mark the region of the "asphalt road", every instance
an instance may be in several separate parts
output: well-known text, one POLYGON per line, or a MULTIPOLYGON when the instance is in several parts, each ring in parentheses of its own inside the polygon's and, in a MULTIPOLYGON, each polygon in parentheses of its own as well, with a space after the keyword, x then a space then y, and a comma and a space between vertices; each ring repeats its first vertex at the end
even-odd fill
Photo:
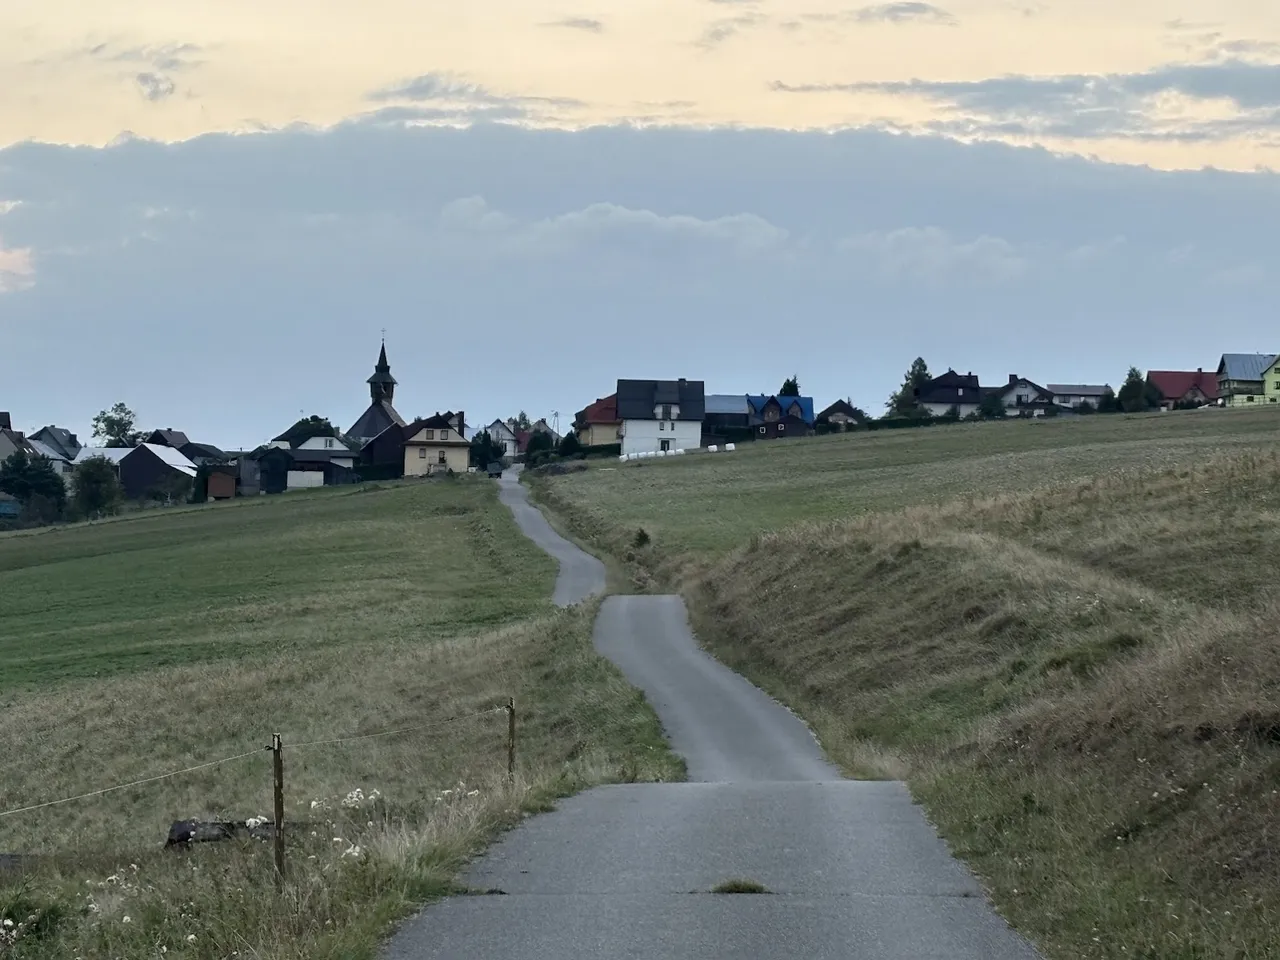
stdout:
MULTIPOLYGON (((386 960, 603 960, 708 960, 734 957, 761 960, 1034 960, 1036 953, 997 916, 964 866, 953 858, 901 784, 841 780, 802 721, 697 647, 679 597, 608 597, 597 621, 594 642, 654 704, 673 746, 687 760, 691 783, 607 786, 567 799, 552 813, 530 819, 471 866, 464 880, 472 889, 502 892, 453 898, 430 907, 403 927, 387 948, 386 960), (747 879, 765 886, 769 894, 714 894, 712 888, 729 879, 747 879)), ((603 590, 603 573, 555 535, 512 477, 502 490, 522 529, 561 561, 558 601, 603 590)))
POLYGON ((540 511, 529 502, 527 488, 519 483, 520 466, 506 469, 499 481, 499 498, 511 510, 520 529, 538 546, 558 561, 560 569, 552 601, 561 606, 571 606, 593 596, 604 592, 606 587, 606 570, 601 561, 583 551, 557 534, 540 511))

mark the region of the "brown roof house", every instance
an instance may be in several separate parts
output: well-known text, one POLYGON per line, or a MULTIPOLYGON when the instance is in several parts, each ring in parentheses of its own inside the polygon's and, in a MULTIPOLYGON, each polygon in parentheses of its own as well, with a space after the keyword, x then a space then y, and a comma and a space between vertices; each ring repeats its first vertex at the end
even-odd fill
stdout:
POLYGON ((599 399, 576 414, 573 426, 574 431, 580 443, 584 446, 594 446, 615 445, 620 442, 619 431, 621 424, 617 412, 617 393, 599 399))
POLYGON ((465 416, 463 411, 450 412, 416 420, 403 428, 403 459, 405 476, 423 476, 438 473, 466 473, 470 464, 470 441, 466 439, 465 416))
POLYGON ((1148 372, 1147 381, 1159 393, 1161 409, 1168 410, 1178 407, 1200 406, 1217 401, 1219 394, 1218 378, 1217 373, 1199 368, 1195 371, 1183 371, 1153 370, 1148 372))

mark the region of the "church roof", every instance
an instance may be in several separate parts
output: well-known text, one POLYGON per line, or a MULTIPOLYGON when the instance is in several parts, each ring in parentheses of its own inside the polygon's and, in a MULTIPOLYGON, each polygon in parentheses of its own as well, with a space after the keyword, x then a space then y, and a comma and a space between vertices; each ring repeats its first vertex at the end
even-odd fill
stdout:
POLYGON ((384 343, 381 348, 379 359, 375 367, 375 372, 366 382, 370 384, 389 384, 394 385, 398 383, 391 374, 384 343))
POLYGON ((389 401, 383 400, 371 404, 351 428, 347 432, 347 436, 357 439, 371 439, 378 436, 391 425, 405 426, 405 422, 389 401))

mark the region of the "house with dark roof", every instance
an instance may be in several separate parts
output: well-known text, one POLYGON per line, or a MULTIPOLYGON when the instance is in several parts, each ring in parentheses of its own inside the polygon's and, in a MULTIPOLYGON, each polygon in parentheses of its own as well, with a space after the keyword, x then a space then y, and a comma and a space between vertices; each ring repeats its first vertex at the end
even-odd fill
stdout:
POLYGON ((862 424, 867 417, 847 399, 836 401, 819 413, 816 419, 817 424, 839 426, 847 429, 852 425, 862 424))
POLYGON ((1096 410, 1100 405, 1107 393, 1115 393, 1109 385, 1065 384, 1047 384, 1046 389, 1053 397, 1054 403, 1061 407, 1076 410, 1080 409, 1087 403, 1096 410))
POLYGON ((616 393, 622 454, 666 452, 684 449, 694 449, 700 446, 705 407, 705 383, 682 378, 677 380, 618 380, 616 393))
POLYGON ((179 449, 190 442, 185 432, 168 429, 155 429, 144 438, 144 442, 179 449))
POLYGON ((916 389, 914 395, 917 403, 935 417, 942 417, 955 407, 962 418, 978 411, 985 391, 980 385, 978 377, 970 372, 962 375, 951 369, 943 374, 929 381, 923 386, 916 389))
POLYGON ((23 434, 12 429, 12 420, 9 412, 0 412, 0 461, 4 460, 20 449, 30 452, 30 448, 23 434))
MULTIPOLYGON (((1223 354, 1216 372, 1218 396, 1223 406, 1231 407, 1244 406, 1267 402, 1266 375, 1274 369, 1279 358, 1274 354, 1223 354)), ((1272 395, 1280 400, 1280 390, 1275 390, 1272 395)))
POLYGON ((422 476, 441 472, 466 473, 470 464, 470 441, 466 438, 465 415, 463 411, 449 412, 425 418, 420 418, 403 428, 403 459, 405 476, 422 476))
POLYGON ((373 373, 367 381, 370 391, 370 404, 345 435, 362 446, 380 435, 390 426, 403 427, 407 424, 392 405, 397 382, 391 373, 384 341, 373 373))
POLYGON ((37 441, 54 451, 68 462, 73 462, 82 448, 75 433, 55 426, 45 426, 31 435, 26 439, 37 441))
POLYGON ((812 397, 781 397, 774 395, 747 395, 746 399, 750 408, 749 425, 756 435, 756 439, 773 439, 808 436, 814 434, 816 420, 812 397))
POLYGON ((288 490, 354 482, 356 478, 355 464, 358 453, 328 420, 314 416, 299 420, 265 446, 248 455, 259 465, 259 489, 266 493, 279 493, 288 490))
POLYGON ((984 389, 984 397, 988 392, 999 396, 1009 415, 1024 417, 1038 417, 1046 415, 1056 406, 1052 392, 1045 388, 1025 378, 1011 373, 1006 384, 998 388, 984 389))
POLYGON ((617 414, 617 393, 598 399, 575 415, 573 429, 578 440, 584 446, 601 446, 618 444, 621 423, 617 414))
POLYGON ((1219 394, 1218 377, 1212 372, 1205 372, 1201 367, 1194 371, 1151 370, 1147 374, 1146 381, 1159 396, 1159 404, 1162 409, 1169 410, 1179 407, 1194 407, 1217 401, 1219 394))

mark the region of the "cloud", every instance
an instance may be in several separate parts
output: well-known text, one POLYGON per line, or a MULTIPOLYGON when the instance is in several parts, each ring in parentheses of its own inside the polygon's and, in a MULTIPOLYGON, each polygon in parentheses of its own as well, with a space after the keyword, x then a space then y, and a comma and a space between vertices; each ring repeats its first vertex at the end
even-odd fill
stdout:
POLYGON ((963 283, 973 281, 998 283, 1020 277, 1028 268, 1028 261, 1006 240, 985 236, 966 241, 956 241, 944 230, 934 227, 918 228, 909 227, 887 232, 873 232, 847 238, 839 243, 840 249, 854 256, 865 258, 872 262, 881 274, 892 279, 918 280, 936 284, 950 280, 963 283))
POLYGON ((974 81, 905 81, 797 84, 774 81, 772 90, 790 93, 834 92, 912 96, 932 102, 948 114, 928 127, 948 135, 1071 138, 1126 138, 1156 140, 1204 140, 1280 131, 1280 64, 1260 64, 1236 59, 1213 63, 1173 64, 1131 74, 1035 76, 1011 75, 974 81), (1231 116, 1195 117, 1185 107, 1204 107, 1216 101, 1234 110, 1231 116))
POLYGON ((950 13, 929 3, 921 2, 893 2, 883 4, 867 6, 851 12, 852 18, 861 23, 891 23, 922 22, 953 26, 958 25, 958 20, 950 13))
POLYGON ((190 70, 202 64, 203 60, 196 58, 206 49, 197 44, 181 42, 147 46, 123 47, 104 41, 72 54, 72 59, 86 58, 114 65, 144 66, 150 68, 134 72, 132 78, 141 96, 152 103, 170 98, 178 89, 172 74, 190 70))
POLYGON ((143 72, 136 75, 135 79, 141 94, 146 100, 154 102, 165 99, 173 95, 176 90, 176 84, 171 78, 163 74, 151 72, 143 72))
MULTIPOLYGON (((757 13, 748 13, 740 15, 718 19, 708 24, 694 44, 706 50, 713 49, 745 31, 763 23, 767 19, 757 13)), ((725 0, 716 0, 717 3, 725 0)))
MULTIPOLYGON (((1280 274, 1263 268, 1280 260, 1280 176, 1212 171, 1157 172, 1001 145, 878 132, 596 127, 574 132, 486 122, 458 128, 390 123, 379 112, 333 126, 201 137, 172 145, 127 137, 108 150, 24 142, 0 151, 4 198, 17 204, 1 218, 7 289, 28 288, 3 298, 0 382, 29 403, 13 413, 21 423, 84 426, 94 411, 124 398, 146 423, 164 423, 231 450, 271 438, 303 409, 351 424, 368 403, 367 379, 385 326, 401 410, 463 408, 478 423, 519 410, 572 410, 611 391, 617 377, 695 376, 719 393, 771 390, 794 370, 818 397, 852 396, 864 408, 881 404, 913 357, 998 378, 1015 369, 1041 382, 1114 382, 1128 368, 1212 366, 1227 344, 1273 338, 1280 274), (253 369, 276 358, 306 373, 275 391, 220 391, 219 371, 253 369), (119 371, 136 362, 137 343, 155 344, 152 366, 119 398, 119 371), (62 390, 43 392, 39 357, 57 353, 62 390), (502 374, 474 376, 479 356, 494 358, 502 374)), ((377 104, 388 110, 447 109, 445 102, 405 100, 377 104)))
POLYGON ((0 294, 14 292, 28 288, 34 284, 34 267, 32 259, 32 251, 28 248, 6 248, 0 237, 0 294))
POLYGON ((601 20, 584 17, 570 17, 540 24, 545 27, 558 27, 599 34, 604 32, 605 28, 604 24, 601 20))
POLYGON ((401 102, 399 106, 378 110, 372 119, 382 122, 430 123, 463 120, 511 120, 527 118, 554 109, 571 109, 584 106, 582 101, 572 98, 499 94, 480 84, 446 73, 428 73, 402 81, 366 94, 366 100, 377 103, 401 102), (402 101, 409 101, 413 106, 405 106, 402 101))

